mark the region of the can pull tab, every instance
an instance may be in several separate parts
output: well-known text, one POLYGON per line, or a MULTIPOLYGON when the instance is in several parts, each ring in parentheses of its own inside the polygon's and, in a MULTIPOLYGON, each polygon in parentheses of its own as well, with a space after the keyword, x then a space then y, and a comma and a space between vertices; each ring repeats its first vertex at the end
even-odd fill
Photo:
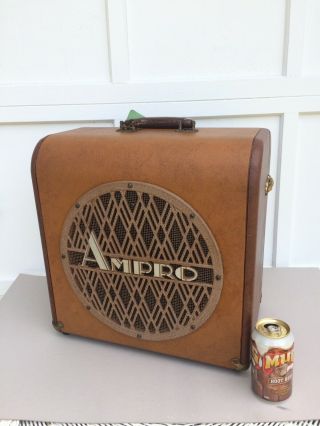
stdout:
POLYGON ((272 190, 274 185, 274 181, 272 177, 268 174, 265 184, 265 195, 269 195, 267 194, 272 190))

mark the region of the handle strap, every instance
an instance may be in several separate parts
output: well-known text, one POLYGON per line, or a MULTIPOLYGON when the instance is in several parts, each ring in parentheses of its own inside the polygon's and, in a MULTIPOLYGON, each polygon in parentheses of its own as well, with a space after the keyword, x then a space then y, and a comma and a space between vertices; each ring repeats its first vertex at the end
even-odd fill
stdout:
POLYGON ((196 123, 194 120, 188 118, 176 117, 142 117, 144 118, 131 119, 120 122, 120 131, 134 131, 142 129, 173 129, 179 131, 197 131, 195 127, 196 123))

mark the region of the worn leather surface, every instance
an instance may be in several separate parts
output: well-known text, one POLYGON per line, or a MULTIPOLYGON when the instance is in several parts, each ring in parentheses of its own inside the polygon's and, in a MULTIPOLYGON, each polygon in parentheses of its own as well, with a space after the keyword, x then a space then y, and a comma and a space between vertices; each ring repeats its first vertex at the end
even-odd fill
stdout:
MULTIPOLYGON (((44 251, 48 254, 47 274, 51 276, 52 293, 57 320, 63 322, 65 332, 132 346, 231 368, 233 358, 240 358, 246 364, 249 358, 241 348, 244 341, 243 325, 247 327, 248 321, 243 322, 243 311, 249 308, 251 317, 252 306, 258 306, 256 302, 243 306, 244 298, 257 297, 258 292, 244 292, 246 262, 245 255, 246 245, 248 183, 252 143, 259 129, 201 129, 196 133, 175 132, 171 130, 146 130, 124 133, 108 128, 84 128, 49 136, 43 140, 33 159, 33 170, 38 209, 43 226, 44 251), (192 206, 201 216, 213 233, 221 252, 224 272, 224 283, 220 301, 213 315, 197 330, 189 335, 168 341, 144 341, 123 335, 113 330, 91 315, 80 302, 68 282, 62 267, 59 248, 62 228, 67 213, 81 195, 93 188, 104 183, 118 180, 139 181, 154 184, 173 192, 192 206)), ((257 284, 259 279, 255 273, 257 284)))
POLYGON ((249 357, 250 341, 251 333, 255 325, 258 315, 259 307, 262 296, 262 279, 265 229, 267 202, 268 197, 265 190, 266 179, 269 171, 270 155, 270 132, 266 129, 261 129, 256 135, 252 144, 248 181, 248 202, 247 213, 246 246, 245 271, 244 292, 243 329, 243 337, 241 353, 241 359, 242 363, 246 363, 249 357))

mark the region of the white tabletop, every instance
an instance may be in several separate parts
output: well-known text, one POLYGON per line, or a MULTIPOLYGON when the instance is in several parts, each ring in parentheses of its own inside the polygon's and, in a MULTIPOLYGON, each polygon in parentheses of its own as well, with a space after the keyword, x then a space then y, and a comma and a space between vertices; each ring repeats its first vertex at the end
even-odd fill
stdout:
POLYGON ((102 423, 121 422, 159 422, 166 423, 197 422, 256 422, 278 420, 320 419, 320 371, 319 367, 320 341, 320 271, 316 269, 268 269, 264 271, 263 300, 259 316, 279 317, 290 323, 295 336, 295 358, 293 396, 282 403, 270 403, 255 396, 250 389, 250 376, 249 371, 239 373, 215 367, 76 337, 62 335, 52 328, 45 277, 21 275, 0 302, 0 419, 23 419, 62 422, 102 423))

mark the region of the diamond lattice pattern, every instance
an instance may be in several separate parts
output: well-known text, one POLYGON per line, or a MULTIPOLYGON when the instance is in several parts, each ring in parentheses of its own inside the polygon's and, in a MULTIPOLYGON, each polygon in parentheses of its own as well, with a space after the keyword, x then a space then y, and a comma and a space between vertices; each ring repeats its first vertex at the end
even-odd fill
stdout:
POLYGON ((167 200, 151 194, 134 190, 121 190, 102 194, 88 202, 79 209, 73 220, 68 232, 67 247, 69 266, 76 288, 87 307, 103 321, 119 330, 138 337, 160 339, 176 334, 183 329, 192 329, 208 305, 214 288, 214 260, 206 242, 193 220, 167 200), (190 282, 149 276, 141 276, 101 270, 96 262, 83 262, 91 232, 93 232, 104 255, 148 261, 169 263, 173 265, 194 267, 198 273, 198 280, 190 282))

